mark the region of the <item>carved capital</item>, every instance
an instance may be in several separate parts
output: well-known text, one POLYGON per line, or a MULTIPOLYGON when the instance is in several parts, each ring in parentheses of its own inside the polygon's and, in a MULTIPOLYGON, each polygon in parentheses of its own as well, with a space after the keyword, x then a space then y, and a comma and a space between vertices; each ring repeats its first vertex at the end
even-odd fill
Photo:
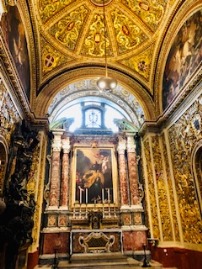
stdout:
POLYGON ((127 134, 127 151, 130 152, 135 152, 136 148, 134 137, 134 134, 127 134))
POLYGON ((69 137, 64 138, 66 139, 62 139, 61 143, 62 141, 62 148, 64 153, 69 153, 70 151, 71 146, 70 145, 70 141, 69 137))
POLYGON ((52 145, 52 150, 55 151, 60 151, 62 146, 62 139, 61 139, 63 132, 63 130, 59 130, 57 131, 53 131, 54 139, 52 145))
POLYGON ((119 138, 119 142, 118 145, 117 150, 119 154, 124 154, 124 153, 126 149, 126 142, 125 137, 124 139, 121 135, 119 138))

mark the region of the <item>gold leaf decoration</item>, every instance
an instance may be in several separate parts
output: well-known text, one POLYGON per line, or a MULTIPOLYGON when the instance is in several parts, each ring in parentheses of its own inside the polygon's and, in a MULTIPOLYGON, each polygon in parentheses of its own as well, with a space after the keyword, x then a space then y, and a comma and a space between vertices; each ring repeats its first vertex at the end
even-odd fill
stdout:
POLYGON ((136 23, 119 10, 115 9, 111 14, 115 32, 116 38, 116 40, 118 44, 118 50, 119 54, 121 54, 126 53, 126 52, 135 48, 143 42, 148 39, 148 38, 144 32, 138 27, 136 23))
POLYGON ((41 16, 42 21, 45 22, 55 14, 61 10, 66 6, 67 6, 75 1, 73 0, 43 0, 39 1, 39 8, 41 16))
POLYGON ((97 57, 101 57, 105 55, 105 40, 106 42, 106 53, 108 56, 112 56, 112 49, 111 42, 109 38, 108 28, 106 31, 107 31, 105 34, 104 20, 104 16, 101 14, 95 14, 89 28, 89 30, 85 38, 84 45, 83 43, 82 55, 97 57))
POLYGON ((124 60, 120 62, 125 65, 134 71, 134 70, 146 79, 148 80, 149 79, 151 64, 153 53, 153 47, 149 47, 148 49, 137 55, 127 59, 124 59, 124 60))
POLYGON ((200 125, 194 131, 193 125, 193 121, 195 118, 199 118, 199 112, 201 109, 202 95, 196 101, 181 117, 169 130, 169 135, 171 154, 173 165, 173 169, 176 187, 176 189, 182 226, 184 242, 189 243, 193 243, 198 244, 202 242, 202 232, 201 234, 202 226, 201 215, 199 207, 199 202, 197 198, 195 186, 195 182, 196 178, 194 178, 191 170, 192 164, 192 150, 197 143, 197 141, 201 141, 202 137, 201 129, 199 132, 197 131, 200 125), (192 230, 192 233, 189 231, 192 230))
POLYGON ((85 19, 88 12, 87 8, 83 6, 80 6, 80 7, 76 9, 70 13, 65 17, 58 22, 49 29, 49 33, 59 42, 70 50, 74 50, 78 41, 79 37, 80 34, 84 25, 85 19))
POLYGON ((68 61, 68 59, 61 54, 55 49, 49 45, 45 45, 43 48, 42 53, 42 68, 43 74, 45 74, 51 71, 60 65, 68 61))
POLYGON ((157 29, 157 28, 160 24, 164 15, 167 2, 168 1, 160 0, 155 0, 157 1, 149 0, 138 0, 140 1, 134 0, 124 0, 123 3, 128 7, 139 17, 140 17, 143 22, 153 31, 157 29))

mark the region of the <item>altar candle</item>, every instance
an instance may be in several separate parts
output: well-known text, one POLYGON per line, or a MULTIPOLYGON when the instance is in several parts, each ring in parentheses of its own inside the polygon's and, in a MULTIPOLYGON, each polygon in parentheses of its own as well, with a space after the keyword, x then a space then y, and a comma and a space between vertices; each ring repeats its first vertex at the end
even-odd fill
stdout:
POLYGON ((107 188, 108 199, 108 203, 110 200, 110 190, 111 189, 107 188))
POLYGON ((75 205, 74 203, 73 213, 73 217, 75 217, 75 205))
POLYGON ((82 189, 80 187, 80 205, 82 202, 82 189))
POLYGON ((86 187, 86 205, 88 202, 88 189, 86 187))
POLYGON ((104 203, 104 189, 102 189, 102 203, 104 203))

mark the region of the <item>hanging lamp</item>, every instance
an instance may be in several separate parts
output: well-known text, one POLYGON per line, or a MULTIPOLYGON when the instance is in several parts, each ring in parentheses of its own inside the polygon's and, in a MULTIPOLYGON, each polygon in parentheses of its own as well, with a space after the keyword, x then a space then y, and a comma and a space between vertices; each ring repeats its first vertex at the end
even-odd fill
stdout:
POLYGON ((108 72, 107 55, 107 43, 106 45, 107 39, 107 35, 106 18, 105 5, 104 0, 103 1, 103 13, 104 31, 104 50, 105 68, 105 76, 101 77, 97 80, 97 85, 100 91, 111 92, 115 89, 117 85, 117 81, 115 79, 108 76, 108 72))

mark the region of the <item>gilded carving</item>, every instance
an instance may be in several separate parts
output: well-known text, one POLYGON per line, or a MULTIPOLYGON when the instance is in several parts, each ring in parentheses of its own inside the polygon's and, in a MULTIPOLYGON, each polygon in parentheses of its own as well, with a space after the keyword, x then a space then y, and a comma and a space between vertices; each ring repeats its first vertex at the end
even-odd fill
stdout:
POLYGON ((146 1, 128 0, 123 0, 124 4, 130 8, 136 15, 140 17, 143 22, 154 31, 160 24, 163 18, 167 2, 168 1, 160 0, 155 0, 157 1, 150 0, 146 1))
POLYGON ((164 135, 162 141, 163 153, 165 164, 165 171, 167 176, 167 180, 169 195, 169 202, 171 209, 171 214, 172 220, 174 227, 175 240, 180 241, 179 228, 177 217, 176 207, 175 204, 173 188, 172 183, 170 171, 169 166, 168 154, 168 150, 167 150, 165 141, 165 137, 164 135))
MULTIPOLYGON (((146 161, 146 166, 148 185, 148 191, 149 197, 147 203, 148 204, 150 204, 150 208, 151 212, 152 220, 151 235, 154 238, 160 238, 160 233, 158 219, 158 212, 156 200, 156 196, 154 191, 155 189, 154 181, 153 176, 152 165, 153 161, 151 157, 150 147, 150 143, 149 139, 148 139, 144 141, 144 149, 146 161)), ((146 198, 147 200, 147 195, 146 198)))
POLYGON ((48 227, 56 227, 57 225, 57 219, 56 215, 48 215, 48 227))
POLYGON ((192 151, 195 145, 202 137, 201 127, 199 130, 199 128, 202 116, 202 97, 199 97, 195 102, 181 117, 169 130, 169 135, 171 151, 171 155, 173 164, 173 168, 175 183, 177 187, 176 189, 182 226, 184 242, 191 243, 202 243, 202 224, 199 205, 195 190, 194 181, 195 180, 191 172, 191 164, 192 166, 191 157, 192 151), (197 125, 195 122, 197 119, 197 125), (192 231, 190 234, 190 230, 192 231))
POLYGON ((131 221, 132 221, 131 218, 131 214, 123 214, 122 217, 122 222, 124 226, 128 226, 132 224, 131 221))
POLYGON ((162 155, 160 142, 159 140, 159 136, 152 136, 152 144, 153 162, 156 178, 153 180, 156 180, 156 184, 157 188, 159 204, 160 216, 162 228, 163 238, 164 241, 171 241, 173 240, 172 235, 172 227, 171 222, 170 215, 168 212, 169 205, 168 204, 168 200, 166 188, 167 188, 167 183, 165 179, 164 170, 162 161, 163 157, 162 155))
POLYGON ((134 224, 137 225, 143 224, 142 223, 142 216, 140 212, 136 212, 134 215, 134 224))
POLYGON ((44 153, 45 153, 46 150, 46 144, 41 134, 39 134, 39 140, 41 141, 40 145, 42 145, 36 149, 33 155, 33 162, 30 173, 30 179, 28 183, 28 192, 35 194, 36 200, 36 205, 34 215, 34 226, 32 232, 33 243, 31 247, 33 249, 37 249, 39 240, 41 225, 40 226, 41 210, 42 206, 43 194, 44 181, 40 179, 42 179, 44 175, 43 176, 44 169, 43 171, 44 164, 45 154, 44 155, 40 155, 40 151, 44 153), (36 190, 38 190, 37 194, 36 190), (30 184, 31 181, 31 186, 30 184))
POLYGON ((148 39, 145 33, 130 19, 123 13, 120 10, 116 9, 111 13, 113 23, 116 37, 116 40, 118 44, 118 50, 119 54, 125 53, 126 51, 131 50, 135 48, 143 42, 148 39))
POLYGON ((11 134, 14 128, 15 123, 19 121, 20 120, 20 116, 9 94, 1 83, 0 81, 0 135, 2 135, 8 143, 9 143, 11 136, 11 134))

